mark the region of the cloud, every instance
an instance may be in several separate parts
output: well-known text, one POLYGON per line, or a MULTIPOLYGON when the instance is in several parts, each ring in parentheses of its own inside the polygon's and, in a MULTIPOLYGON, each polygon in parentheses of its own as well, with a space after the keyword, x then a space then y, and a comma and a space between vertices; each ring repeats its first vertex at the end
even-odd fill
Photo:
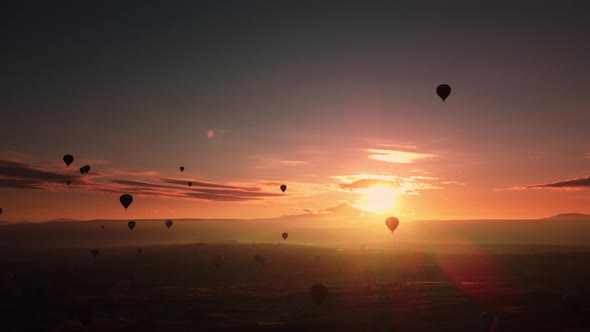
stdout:
POLYGON ((430 182, 438 180, 436 177, 416 176, 405 177, 389 175, 355 174, 357 175, 337 176, 331 177, 342 181, 337 187, 337 189, 342 191, 363 192, 367 189, 380 186, 394 188, 405 194, 417 194, 422 190, 426 190, 443 189, 440 185, 430 182))
POLYGON ((257 161, 257 168, 266 168, 280 166, 285 166, 294 167, 308 165, 311 163, 309 161, 299 160, 290 160, 272 156, 253 156, 257 161))
POLYGON ((371 149, 366 150, 370 153, 369 159, 372 159, 392 163, 401 163, 405 164, 412 163, 417 160, 429 158, 437 157, 437 155, 433 154, 395 150, 371 149))
POLYGON ((554 189, 577 190, 581 189, 590 188, 590 175, 584 177, 565 180, 558 181, 550 183, 541 184, 529 185, 524 188, 528 189, 541 189, 545 188, 554 189))
POLYGON ((34 166, 23 162, 4 160, 0 160, 0 188, 40 190, 49 191, 55 191, 59 188, 82 189, 89 192, 118 195, 125 193, 129 193, 133 195, 169 198, 177 198, 207 200, 212 201, 252 201, 281 196, 281 193, 263 191, 261 186, 249 184, 229 184, 192 180, 194 186, 187 188, 187 179, 166 178, 133 180, 125 179, 105 179, 105 177, 112 177, 117 175, 136 176, 146 176, 159 173, 150 171, 126 171, 116 170, 106 173, 82 175, 78 173, 76 168, 61 172, 34 166), (65 185, 66 180, 72 180, 71 188, 65 185))

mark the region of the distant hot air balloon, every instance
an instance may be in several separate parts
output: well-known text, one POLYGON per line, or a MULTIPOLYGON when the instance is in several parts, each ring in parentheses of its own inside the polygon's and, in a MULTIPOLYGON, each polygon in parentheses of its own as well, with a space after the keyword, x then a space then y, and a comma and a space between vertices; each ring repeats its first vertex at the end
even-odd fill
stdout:
POLYGON ((3 210, 4 209, 0 208, 0 216, 2 214, 3 210))
POLYGON ((83 168, 83 172, 86 174, 88 174, 91 168, 89 165, 85 165, 83 168))
POLYGON ((105 226, 104 225, 100 225, 101 230, 104 230, 105 226))
POLYGON ((172 227, 173 223, 173 221, 171 220, 166 220, 165 224, 168 229, 170 229, 172 227))
POLYGON ((192 187, 192 182, 188 182, 188 187, 192 187))
POLYGON ((120 196, 120 202, 125 209, 126 211, 133 201, 133 197, 129 194, 124 194, 120 196))
POLYGON ((185 168, 183 167, 185 166, 180 166, 180 171, 183 172, 185 168))
POLYGON ((84 174, 85 170, 84 167, 80 167, 79 172, 82 174, 84 174))
POLYGON ((71 180, 66 180, 66 183, 69 187, 71 184, 71 180))
POLYGON ((388 217, 385 222, 387 226, 391 231, 393 233, 398 226, 399 226, 399 222, 398 218, 394 217, 388 217))
POLYGON ((78 308, 77 315, 80 322, 85 326, 86 326, 90 324, 94 321, 95 315, 93 310, 89 308, 78 308))
POLYGON ((215 258, 214 263, 217 268, 219 268, 222 264, 224 261, 224 256, 222 255, 217 255, 215 258))
POLYGON ((138 254, 142 254, 143 253, 143 249, 142 248, 138 248, 137 251, 138 254))
POLYGON ((443 101, 444 102, 451 92, 451 88, 449 85, 445 84, 442 84, 437 87, 436 92, 437 94, 443 101))
POLYGON ((129 229, 132 230, 134 230, 132 229, 136 226, 136 222, 134 221, 129 221, 128 224, 129 229))
POLYGON ((313 286, 312 286, 310 290, 310 294, 314 302, 318 305, 322 304, 324 301, 328 293, 328 289, 325 285, 321 284, 317 284, 313 286))
POLYGON ((282 233, 283 240, 284 238, 286 240, 288 236, 288 233, 284 232, 285 233, 282 233))
POLYGON ((64 162, 67 166, 68 167, 71 165, 74 160, 74 157, 71 155, 64 155, 63 160, 64 162))
POLYGON ((283 184, 283 185, 280 186, 280 188, 284 194, 285 190, 286 192, 287 186, 283 184))
POLYGON ((96 249, 92 249, 91 252, 91 254, 95 259, 99 253, 100 252, 96 249))

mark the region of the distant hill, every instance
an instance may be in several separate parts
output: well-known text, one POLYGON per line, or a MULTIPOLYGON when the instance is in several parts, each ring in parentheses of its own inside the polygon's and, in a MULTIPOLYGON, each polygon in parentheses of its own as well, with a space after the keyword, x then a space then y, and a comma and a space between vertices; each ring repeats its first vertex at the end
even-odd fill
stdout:
POLYGON ((522 220, 438 220, 402 221, 393 235, 384 224, 384 217, 372 214, 344 203, 330 209, 302 214, 265 219, 175 219, 171 229, 165 228, 164 219, 150 220, 136 220, 137 226, 131 231, 127 226, 127 220, 100 220, 78 221, 67 219, 60 219, 45 223, 28 223, 3 225, 0 229, 0 246, 61 247, 91 247, 233 241, 244 242, 324 245, 359 244, 414 244, 418 245, 451 244, 466 244, 475 248, 489 244, 526 245, 564 245, 571 246, 590 245, 590 216, 581 214, 564 214, 547 218, 522 220), (290 234, 286 241, 281 238, 282 231, 290 234))

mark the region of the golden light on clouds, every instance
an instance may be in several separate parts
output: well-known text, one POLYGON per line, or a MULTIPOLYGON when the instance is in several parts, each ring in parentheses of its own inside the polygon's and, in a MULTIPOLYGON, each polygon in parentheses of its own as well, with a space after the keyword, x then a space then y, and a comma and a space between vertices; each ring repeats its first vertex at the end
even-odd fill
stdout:
POLYGON ((392 163, 402 163, 406 164, 411 163, 417 160, 436 157, 437 156, 433 154, 413 152, 395 150, 373 149, 368 149, 368 153, 372 153, 369 157, 369 159, 372 159, 392 163))

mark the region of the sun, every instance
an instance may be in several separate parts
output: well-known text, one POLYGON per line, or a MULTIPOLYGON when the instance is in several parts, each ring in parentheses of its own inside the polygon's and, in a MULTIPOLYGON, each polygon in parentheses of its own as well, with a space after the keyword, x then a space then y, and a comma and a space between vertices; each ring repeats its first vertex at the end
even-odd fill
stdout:
POLYGON ((371 212, 378 213, 384 213, 391 212, 395 205, 396 192, 394 188, 383 186, 377 186, 366 189, 366 200, 364 206, 365 209, 371 212))

